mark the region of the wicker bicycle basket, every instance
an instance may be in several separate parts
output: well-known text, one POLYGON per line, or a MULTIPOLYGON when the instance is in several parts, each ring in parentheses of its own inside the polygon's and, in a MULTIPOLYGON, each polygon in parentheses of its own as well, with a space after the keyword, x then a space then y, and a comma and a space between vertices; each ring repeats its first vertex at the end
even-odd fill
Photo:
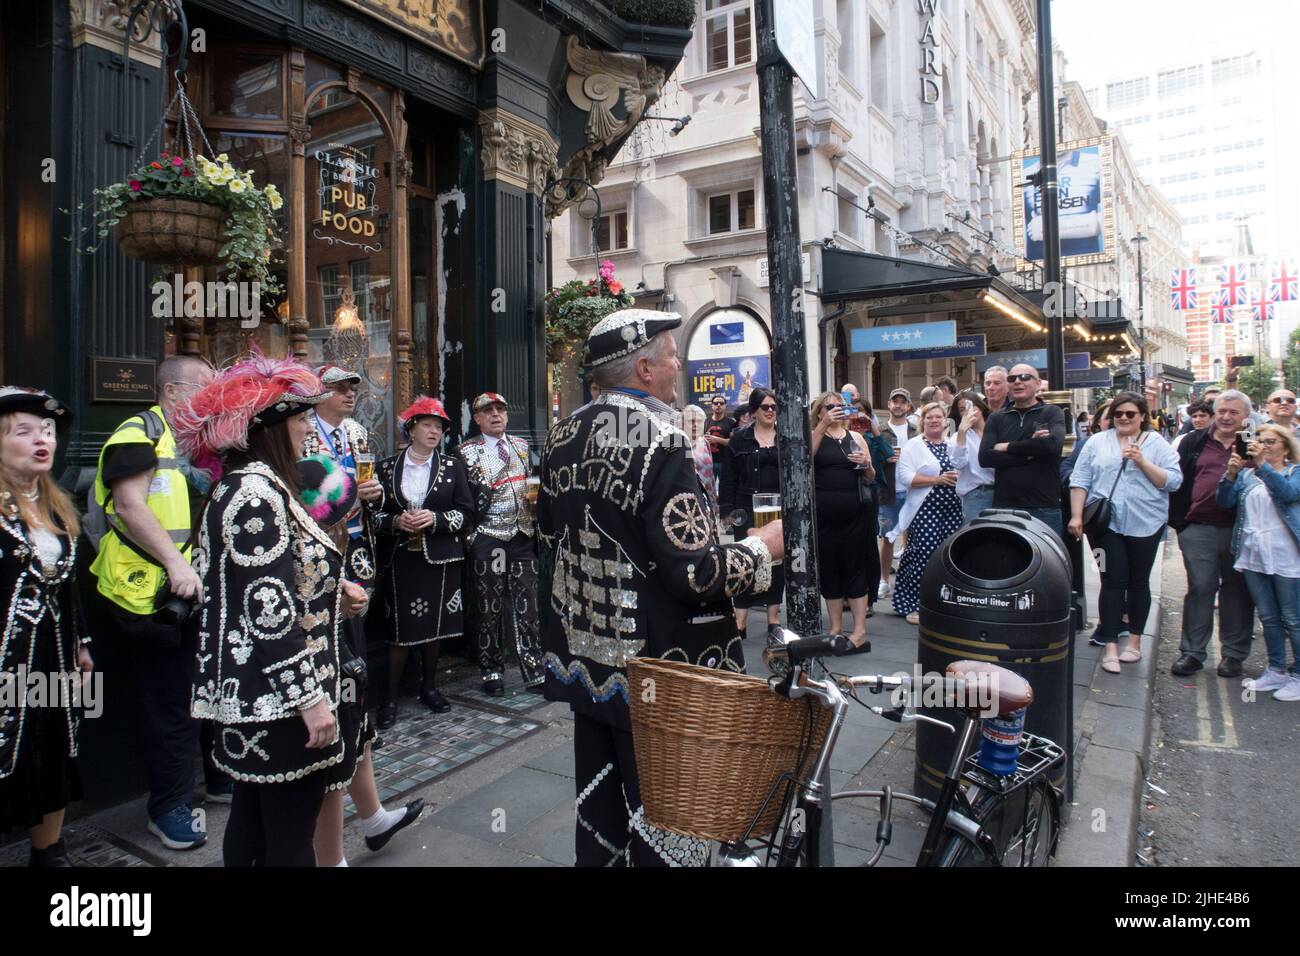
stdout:
POLYGON ((195 266, 217 265, 221 263, 220 251, 226 241, 225 235, 226 211, 215 204, 188 199, 170 198, 136 199, 128 203, 116 228, 116 238, 123 253, 130 258, 147 262, 195 266))
POLYGON ((651 825, 695 838, 724 841, 768 835, 777 825, 784 790, 778 790, 754 822, 781 774, 793 772, 802 758, 804 774, 824 741, 831 714, 810 698, 792 701, 774 694, 764 679, 672 661, 636 657, 628 661, 632 731, 645 818, 651 825))

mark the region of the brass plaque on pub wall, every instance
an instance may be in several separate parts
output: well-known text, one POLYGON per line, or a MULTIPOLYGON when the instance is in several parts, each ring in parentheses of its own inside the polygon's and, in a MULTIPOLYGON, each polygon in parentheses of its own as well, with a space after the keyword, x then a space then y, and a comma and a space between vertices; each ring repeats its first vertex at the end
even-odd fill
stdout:
POLYGON ((91 359, 91 401, 97 403, 154 404, 156 391, 155 376, 157 363, 151 360, 108 358, 95 357, 91 359))
POLYGON ((424 41, 456 58, 476 67, 480 66, 483 55, 481 7, 479 0, 343 0, 348 4, 424 41))

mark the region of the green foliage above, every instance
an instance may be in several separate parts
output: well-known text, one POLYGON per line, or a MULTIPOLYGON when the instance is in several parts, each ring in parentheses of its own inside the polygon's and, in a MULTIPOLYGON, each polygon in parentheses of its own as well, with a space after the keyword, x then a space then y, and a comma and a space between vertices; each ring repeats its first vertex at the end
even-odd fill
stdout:
POLYGON ((618 16, 629 22, 690 28, 695 20, 695 0, 611 0, 609 5, 618 16))
POLYGON ((580 354, 590 330, 605 316, 621 309, 633 307, 635 300, 614 277, 613 262, 606 260, 601 263, 599 277, 588 280, 574 279, 550 291, 546 297, 546 345, 548 362, 557 363, 580 354))

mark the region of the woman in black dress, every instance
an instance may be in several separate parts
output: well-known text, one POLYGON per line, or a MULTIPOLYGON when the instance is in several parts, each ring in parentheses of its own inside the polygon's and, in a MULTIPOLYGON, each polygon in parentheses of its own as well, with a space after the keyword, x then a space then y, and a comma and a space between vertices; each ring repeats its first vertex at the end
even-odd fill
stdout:
MULTIPOLYGON (((729 467, 723 473, 719 505, 724 526, 730 524, 733 533, 739 541, 754 524, 753 494, 781 492, 775 426, 778 405, 775 395, 770 389, 755 387, 749 395, 748 410, 754 422, 731 432, 729 467)), ((773 565, 771 587, 765 592, 734 599, 737 626, 741 636, 745 636, 749 609, 766 607, 768 624, 779 624, 783 592, 782 565, 773 565)))
POLYGON ((313 833, 325 793, 337 774, 350 778, 356 754, 339 735, 337 715, 342 685, 340 646, 343 620, 364 612, 367 600, 363 587, 343 580, 343 555, 302 504, 298 457, 312 426, 309 410, 327 394, 316 374, 301 364, 255 356, 220 373, 177 411, 173 422, 179 445, 191 460, 220 454, 224 474, 212 487, 199 527, 194 565, 203 583, 192 715, 217 722, 212 761, 234 779, 234 795, 222 849, 226 866, 314 866, 313 833))
POLYGON ((869 563, 875 557, 878 577, 878 556, 875 551, 875 502, 871 492, 876 476, 868 444, 863 435, 848 429, 842 396, 837 392, 826 392, 814 401, 811 411, 812 426, 811 445, 813 454, 816 503, 818 568, 821 594, 825 600, 832 634, 841 634, 844 605, 847 600, 854 621, 850 639, 856 647, 866 647, 865 626, 872 585, 869 563))
POLYGON ((464 538, 473 527, 474 500, 462 460, 438 451, 441 441, 451 422, 439 400, 422 396, 398 416, 410 445, 402 452, 378 464, 376 476, 382 487, 382 498, 367 505, 373 509, 379 536, 379 565, 388 622, 388 699, 379 712, 378 726, 384 730, 396 722, 399 687, 410 647, 421 647, 423 670, 421 701, 434 712, 447 712, 451 706, 435 686, 440 641, 463 634, 462 572, 465 555, 464 538))
POLYGON ((75 584, 78 512, 50 477, 57 441, 56 431, 71 421, 67 408, 44 392, 6 386, 0 389, 0 598, 4 603, 4 631, 0 639, 0 679, 11 684, 0 683, 0 835, 17 828, 28 828, 31 841, 30 866, 71 866, 60 833, 69 800, 81 798, 74 760, 77 753, 80 711, 78 694, 71 693, 73 674, 88 681, 93 666, 75 584), (29 705, 28 690, 36 678, 51 691, 59 690, 58 700, 29 705))

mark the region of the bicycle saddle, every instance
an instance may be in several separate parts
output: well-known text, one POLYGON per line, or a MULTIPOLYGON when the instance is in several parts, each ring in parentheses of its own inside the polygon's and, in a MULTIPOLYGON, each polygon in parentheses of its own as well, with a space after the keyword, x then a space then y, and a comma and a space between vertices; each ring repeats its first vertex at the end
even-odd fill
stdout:
POLYGON ((981 686, 987 686, 998 695, 997 707, 1000 718, 1031 705, 1034 699, 1033 688, 1026 679, 1006 668, 992 663, 968 660, 951 662, 946 668, 945 675, 981 686))

